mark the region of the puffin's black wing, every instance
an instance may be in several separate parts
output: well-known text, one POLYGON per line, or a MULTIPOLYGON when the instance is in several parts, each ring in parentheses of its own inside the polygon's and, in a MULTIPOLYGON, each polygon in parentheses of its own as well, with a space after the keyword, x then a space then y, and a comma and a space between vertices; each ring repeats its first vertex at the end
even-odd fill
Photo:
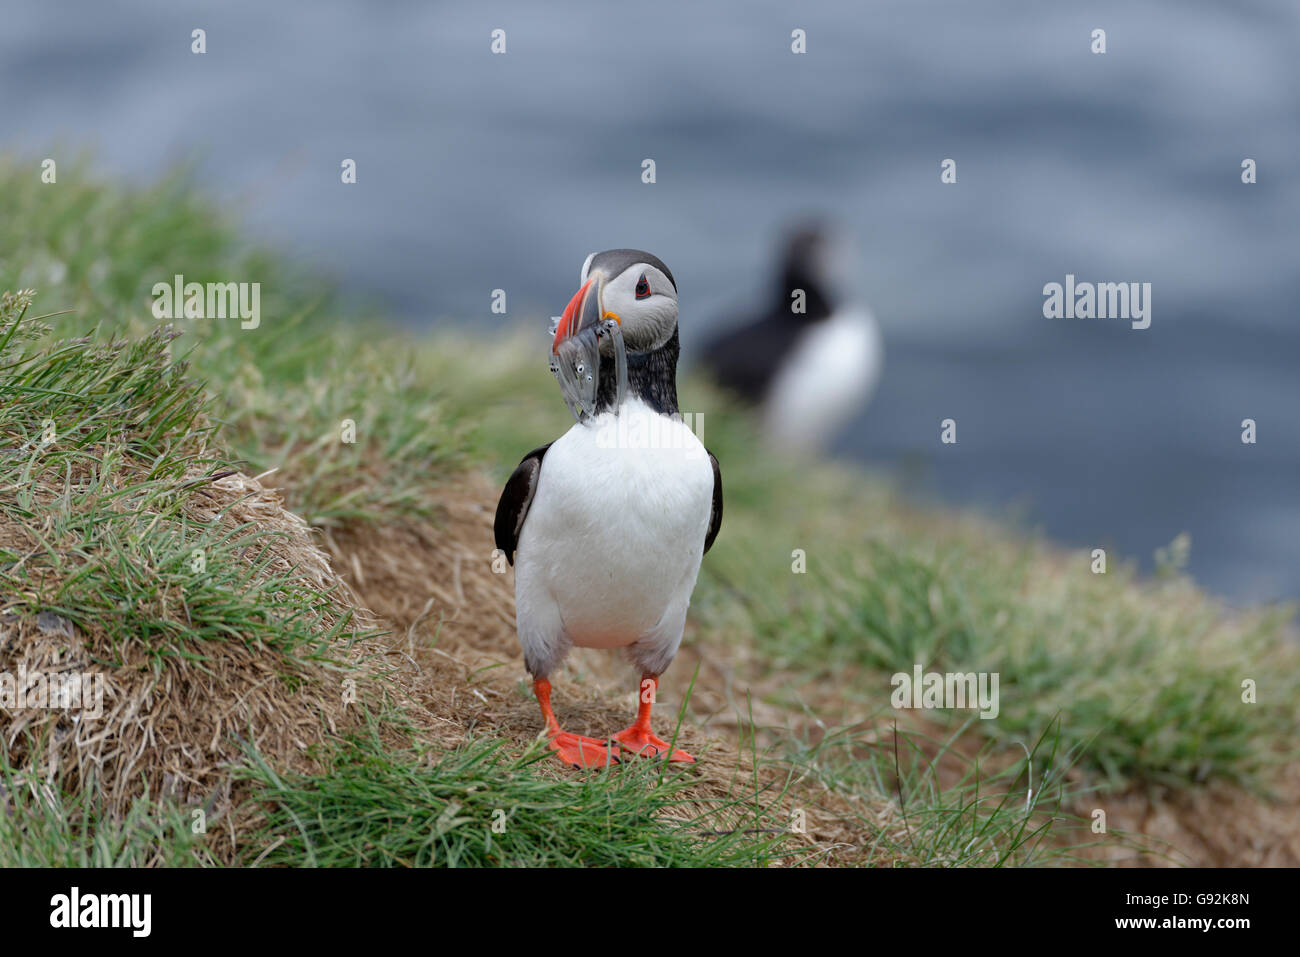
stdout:
POLYGON ((704 346, 702 361, 719 384, 752 404, 762 402, 772 381, 803 330, 788 314, 773 314, 725 332, 704 346))
POLYGON ((713 486, 712 505, 709 525, 704 546, 704 553, 708 552, 719 532, 723 513, 723 495, 719 464, 715 456, 710 451, 709 458, 712 466, 714 482, 713 486))
MULTIPOLYGON (((503 552, 512 566, 513 559, 521 529, 536 491, 543 457, 553 442, 528 452, 507 482, 497 506, 494 523, 495 546, 503 552)), ((715 463, 715 504, 719 502, 718 497, 715 463)))

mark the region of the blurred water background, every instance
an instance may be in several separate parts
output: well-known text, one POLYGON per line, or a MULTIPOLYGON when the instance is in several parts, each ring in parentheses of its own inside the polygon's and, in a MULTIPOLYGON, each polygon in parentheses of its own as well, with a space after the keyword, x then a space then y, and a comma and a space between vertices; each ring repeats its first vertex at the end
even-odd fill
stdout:
POLYGON ((679 279, 686 359, 716 319, 764 296, 779 226, 808 211, 829 213, 856 237, 856 289, 882 321, 888 354, 877 398, 844 435, 837 451, 903 475, 917 495, 1023 515, 1063 544, 1111 546, 1145 561, 1183 530, 1193 539, 1189 569, 1200 582, 1237 601, 1300 597, 1300 55, 1300 4, 1256 1, 1061 4, 933 2, 703 4, 338 2, 10 2, 0 24, 0 149, 60 157, 88 146, 103 173, 146 183, 180 160, 195 160, 198 181, 243 219, 249 235, 336 277, 348 293, 416 326, 455 321, 492 331, 491 290, 507 289, 510 318, 544 321, 567 302, 586 253, 629 244, 661 254, 679 279), (1042 318, 1043 286, 1069 273, 1081 280, 1152 282, 1152 326, 1042 318), (958 419, 958 445, 939 445, 939 421, 958 419), (358 161, 358 185, 340 186, 342 158, 358 161), (1257 420, 1259 444, 1242 445, 1240 422, 1257 420), (1241 184, 1240 162, 1256 159, 1259 183, 1241 184), (792 29, 807 30, 807 55, 790 53, 792 29), (942 159, 957 160, 957 184, 940 184, 942 159), (207 30, 207 54, 189 52, 193 28, 207 30), (506 30, 507 55, 490 54, 490 32, 506 30), (1092 29, 1106 29, 1108 53, 1090 53, 1092 29), (657 183, 641 183, 641 160, 656 159, 657 183))

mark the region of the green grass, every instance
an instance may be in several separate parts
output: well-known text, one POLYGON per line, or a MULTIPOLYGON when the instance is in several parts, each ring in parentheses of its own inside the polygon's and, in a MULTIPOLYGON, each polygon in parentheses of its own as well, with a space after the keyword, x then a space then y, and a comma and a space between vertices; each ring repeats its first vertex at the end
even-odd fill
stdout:
MULTIPOLYGON (((1086 793, 1066 783, 1075 756, 1060 751, 1059 723, 1053 723, 1033 745, 1022 745, 1024 757, 999 770, 990 770, 991 745, 971 758, 954 749, 954 742, 968 728, 960 726, 944 740, 894 729, 883 735, 852 728, 833 729, 815 742, 792 740, 782 761, 819 786, 850 799, 850 819, 870 838, 864 849, 871 860, 893 861, 898 866, 1033 866, 1092 863, 1074 853, 1088 841, 1088 824, 1066 808, 1086 793), (887 795, 894 821, 904 828, 881 826, 878 811, 887 795), (945 786, 937 769, 946 762, 951 780, 945 786)), ((1132 850, 1142 845, 1125 834, 1114 834, 1111 845, 1132 850)))
POLYGON ((981 759, 969 760, 958 782, 943 786, 921 738, 900 732, 896 749, 864 748, 860 736, 846 729, 830 734, 814 745, 791 741, 788 753, 759 760, 782 771, 777 782, 761 785, 738 766, 730 794, 703 813, 696 807, 693 771, 652 762, 627 762, 608 772, 562 777, 535 774, 535 764, 551 760, 542 748, 516 756, 489 739, 475 740, 452 752, 426 756, 384 748, 376 736, 351 738, 336 754, 334 767, 325 775, 286 778, 257 758, 243 774, 257 784, 256 798, 269 806, 265 829, 249 849, 247 863, 296 866, 756 866, 836 863, 842 858, 899 866, 1036 866, 1073 861, 1071 845, 1049 842, 1048 836, 1086 827, 1061 810, 1062 802, 1076 795, 1064 783, 1065 760, 1053 768, 1057 739, 1041 739, 1021 763, 985 778, 981 759), (849 797, 851 810, 837 815, 853 825, 860 846, 813 848, 795 838, 795 830, 832 814, 823 809, 801 807, 789 788, 796 778, 849 797), (1031 759, 1040 767, 1035 793, 1027 799, 1023 780, 1031 759), (888 803, 897 812, 884 822, 872 811, 888 803))
POLYGON ((230 529, 188 521, 181 505, 193 489, 230 467, 225 449, 208 445, 212 430, 203 415, 207 394, 169 354, 169 337, 158 330, 137 341, 83 339, 32 344, 47 337, 39 320, 23 320, 29 297, 0 300, 0 489, 0 519, 28 529, 36 544, 29 550, 0 549, 0 587, 6 611, 24 616, 54 611, 87 631, 102 630, 114 652, 129 643, 144 647, 155 660, 169 656, 202 657, 205 642, 231 640, 256 643, 290 659, 318 656, 350 628, 350 615, 337 615, 330 593, 305 587, 294 573, 267 572, 274 559, 268 548, 282 533, 246 524, 230 529))
POLYGON ((536 773, 535 764, 552 760, 546 750, 537 748, 521 756, 511 755, 498 740, 475 740, 452 752, 431 755, 386 749, 374 738, 353 738, 338 750, 329 774, 286 778, 259 760, 246 772, 257 785, 256 798, 269 805, 265 832, 255 840, 248 862, 297 866, 519 866, 542 867, 674 866, 764 866, 791 856, 787 832, 774 827, 774 811, 740 797, 705 813, 691 809, 693 777, 689 771, 670 771, 650 762, 623 763, 607 773, 587 773, 558 778, 536 773), (723 834, 712 834, 724 817, 730 825, 723 834))
POLYGON ((261 326, 245 331, 237 320, 177 318, 170 323, 180 337, 174 349, 190 362, 195 380, 210 385, 212 418, 224 425, 223 440, 236 460, 246 462, 253 473, 279 468, 295 477, 289 493, 296 509, 321 525, 351 518, 427 516, 437 509, 429 485, 462 464, 469 422, 446 415, 443 396, 455 385, 430 378, 428 357, 412 353, 407 335, 356 315, 336 324, 332 286, 286 266, 281 258, 243 242, 229 218, 199 198, 183 168, 151 188, 132 191, 95 179, 85 161, 61 163, 58 184, 42 185, 25 162, 0 155, 0 289, 41 288, 60 313, 49 320, 54 335, 71 338, 93 335, 99 327, 136 342, 159 327, 151 311, 153 284, 181 273, 187 282, 240 281, 261 283, 261 326), (378 464, 384 466, 384 482, 355 481, 378 464), (345 418, 355 422, 357 442, 340 441, 345 418))
MULTIPOLYGON (((41 185, 34 162, 0 158, 0 290, 39 286, 41 319, 12 320, 26 306, 10 299, 0 330, 0 513, 41 531, 35 555, 0 552, 0 611, 51 610, 152 649, 156 665, 254 634, 287 662, 319 654, 341 625, 326 612, 329 598, 267 574, 261 529, 220 533, 185 520, 178 505, 181 476, 240 466, 253 475, 274 468, 289 505, 315 525, 438 521, 441 501, 469 467, 504 478, 523 452, 559 434, 571 421, 544 365, 543 325, 486 339, 444 329, 426 338, 342 311, 328 286, 247 245, 179 173, 152 188, 131 189, 96 181, 87 164, 61 164, 58 186, 41 185), (261 281, 262 326, 244 331, 235 320, 176 320, 177 340, 156 332, 148 290, 179 271, 190 281, 261 281), (192 572, 186 558, 198 547, 208 556, 206 573, 192 572), (178 595, 190 601, 187 620, 174 615, 178 595), (345 420, 355 422, 356 442, 342 441, 345 420)), ((1261 770, 1295 753, 1300 680, 1289 608, 1229 612, 1174 569, 1150 582, 1112 555, 1107 575, 1092 575, 1084 553, 1063 553, 1019 529, 909 507, 887 481, 831 465, 808 467, 755 451, 754 421, 705 382, 688 377, 681 389, 683 409, 704 412, 703 439, 722 462, 727 516, 692 603, 693 636, 719 655, 752 648, 747 667, 784 676, 770 702, 830 724, 877 711, 889 695, 888 675, 913 669, 999 671, 1002 713, 992 722, 951 715, 949 731, 978 739, 985 757, 1011 754, 1046 735, 1092 787, 1195 787, 1213 779, 1258 787, 1261 770), (1242 704, 1240 682, 1258 681, 1259 704, 1242 704), (792 572, 793 550, 806 552, 807 573, 792 572)), ((366 738, 342 743, 324 775, 296 778, 251 757, 245 771, 266 807, 265 829, 249 859, 266 863, 762 863, 805 859, 774 834, 701 839, 709 821, 677 821, 690 780, 630 767, 611 775, 556 782, 488 738, 446 755, 385 751, 366 738), (490 835, 481 824, 490 801, 511 814, 506 835, 490 835), (462 804, 447 828, 437 824, 451 801, 462 804)), ((976 775, 944 788, 919 760, 901 763, 843 734, 813 744, 777 728, 778 749, 761 760, 860 802, 901 801, 913 826, 906 847, 883 831, 875 836, 879 853, 915 863, 1041 863, 1061 860, 1029 815, 991 801, 976 775)), ((25 835, 11 860, 135 859, 158 851, 159 837, 139 820, 98 821, 91 796, 56 793, 53 805, 24 804, 25 835), (82 822, 51 831, 60 813, 82 822)), ((777 812, 769 799, 751 791, 744 806, 752 821, 777 812)), ((195 859, 183 840, 162 854, 173 863, 195 859)))
POLYGON ((170 802, 137 799, 121 817, 104 814, 92 792, 68 792, 30 773, 15 771, 0 753, 0 868, 23 867, 102 867, 193 866, 212 863, 203 846, 203 835, 195 833, 192 814, 170 802))
MULTIPOLYGON (((1107 577, 1092 575, 1084 554, 1057 571, 1044 571, 1051 560, 1034 541, 884 540, 863 536, 860 541, 818 543, 805 580, 774 562, 767 563, 773 578, 795 579, 786 588, 752 593, 742 609, 727 609, 725 593, 705 613, 724 621, 732 611, 768 654, 792 663, 811 662, 827 680, 847 666, 869 676, 844 686, 844 697, 877 701, 890 690, 886 676, 922 665, 925 670, 999 673, 1001 709, 995 720, 977 722, 977 731, 1003 743, 1037 736, 1058 713, 1065 747, 1084 748, 1080 762, 1116 788, 1136 781, 1179 788, 1215 777, 1246 784, 1291 746, 1300 691, 1295 670, 1266 666, 1271 659, 1294 661, 1294 650, 1284 645, 1285 610, 1230 616, 1184 580, 1134 586, 1132 568, 1112 568, 1107 577), (1243 704, 1241 682, 1249 677, 1259 684, 1259 704, 1243 704)), ((743 572, 733 564, 722 566, 731 579, 743 572)))

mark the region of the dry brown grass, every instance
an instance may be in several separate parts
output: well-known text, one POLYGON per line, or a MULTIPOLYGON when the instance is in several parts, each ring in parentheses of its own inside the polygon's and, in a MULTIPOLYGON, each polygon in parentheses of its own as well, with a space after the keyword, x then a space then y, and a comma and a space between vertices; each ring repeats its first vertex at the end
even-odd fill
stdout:
MULTIPOLYGON (((1300 820, 1296 810, 1300 805, 1300 769, 1293 765, 1280 768, 1270 785, 1271 795, 1263 798, 1217 782, 1192 791, 1134 792, 1100 798, 1090 804, 1106 810, 1108 828, 1127 830, 1144 837, 1152 850, 1143 854, 1119 853, 1104 844, 1088 849, 1085 856, 1125 866, 1272 867, 1300 867, 1300 820)), ((1088 814, 1092 807, 1079 809, 1088 814)))
MULTIPOLYGON (((108 813, 120 816, 137 796, 173 797, 186 805, 204 807, 218 834, 209 845, 217 859, 230 859, 237 838, 239 796, 233 793, 229 769, 247 742, 282 767, 308 772, 317 768, 309 749, 355 724, 356 712, 344 702, 343 680, 350 676, 363 687, 374 682, 374 667, 385 647, 376 637, 353 639, 357 629, 348 629, 332 653, 339 663, 288 660, 267 650, 254 635, 181 649, 191 656, 170 655, 162 666, 141 641, 111 644, 104 630, 93 623, 84 628, 47 612, 33 619, 10 614, 0 620, 0 672, 33 675, 93 674, 104 678, 103 716, 83 720, 77 711, 40 707, 3 709, 5 741, 15 769, 36 771, 35 777, 76 789, 96 788, 108 813)), ((292 574, 321 592, 334 589, 335 603, 324 618, 330 624, 355 610, 346 585, 335 575, 304 521, 282 507, 279 494, 240 472, 194 486, 182 506, 188 520, 233 529, 248 523, 280 533, 264 540, 271 555, 265 574, 292 574)), ((40 540, 52 531, 0 523, 0 544, 18 554, 40 555, 40 540)), ((58 578, 33 575, 35 595, 9 595, 4 607, 50 599, 58 591, 58 578)), ((153 610, 159 614, 185 615, 183 596, 168 596, 172 606, 153 610)))

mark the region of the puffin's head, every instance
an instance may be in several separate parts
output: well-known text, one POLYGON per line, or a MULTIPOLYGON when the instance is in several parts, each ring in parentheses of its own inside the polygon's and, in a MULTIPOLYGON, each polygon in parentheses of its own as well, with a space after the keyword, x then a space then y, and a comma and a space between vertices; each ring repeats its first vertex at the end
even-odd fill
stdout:
POLYGON ((833 285, 839 252, 836 239, 822 222, 809 220, 795 225, 787 232, 781 253, 781 293, 787 299, 792 288, 814 285, 821 287, 833 285))
POLYGON ((677 326, 678 306, 675 282, 667 266, 653 254, 633 249, 616 249, 590 254, 582 266, 580 277, 581 287, 566 307, 556 330, 553 350, 568 338, 606 318, 613 318, 618 322, 626 349, 630 352, 650 352, 669 342, 677 326))

